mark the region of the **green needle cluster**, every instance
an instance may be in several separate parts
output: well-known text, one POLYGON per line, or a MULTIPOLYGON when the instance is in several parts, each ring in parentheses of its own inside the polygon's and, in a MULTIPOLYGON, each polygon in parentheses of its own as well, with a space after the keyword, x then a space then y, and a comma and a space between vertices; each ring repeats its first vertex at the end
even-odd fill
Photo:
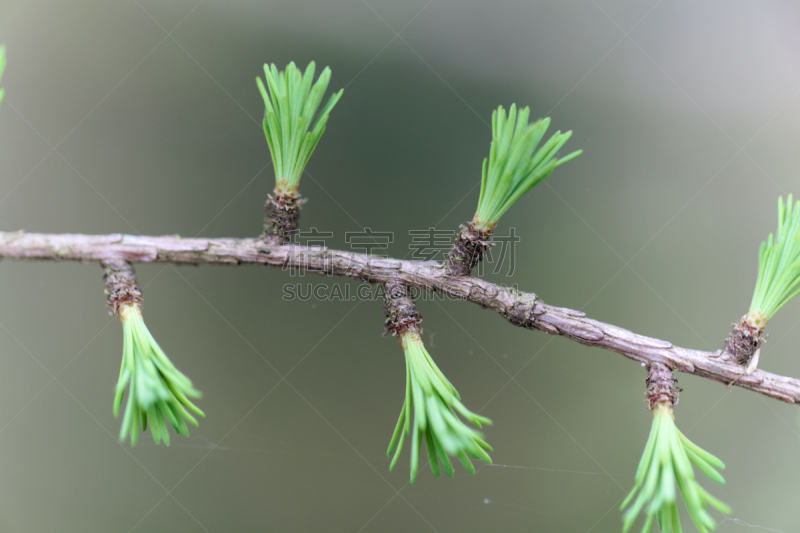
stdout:
POLYGON ((447 454, 456 456, 470 473, 476 473, 469 457, 492 463, 487 451, 493 450, 483 439, 480 432, 465 425, 455 412, 460 414, 479 428, 484 424, 492 424, 489 419, 471 412, 461 403, 459 394, 433 361, 416 332, 407 330, 402 338, 406 362, 406 398, 387 452, 388 457, 395 451, 390 468, 394 468, 400 455, 405 437, 411 432, 411 485, 415 482, 419 462, 420 448, 424 439, 433 474, 439 478, 440 468, 449 476, 453 477, 453 467, 447 454))
POLYGON ((279 71, 275 65, 264 65, 266 87, 259 77, 257 83, 265 104, 265 112, 263 126, 276 175, 276 192, 281 193, 296 193, 304 169, 323 133, 331 110, 341 97, 343 89, 332 95, 322 110, 317 112, 330 80, 331 72, 326 66, 313 86, 312 85, 316 64, 312 61, 302 75, 293 62, 287 66, 285 71, 279 71))
POLYGON ((198 398, 202 395, 192 385, 191 381, 173 365, 151 335, 144 322, 138 304, 125 304, 120 309, 120 317, 123 324, 124 340, 123 356, 114 403, 114 417, 118 416, 126 385, 129 389, 127 403, 120 433, 121 442, 130 432, 131 444, 136 445, 140 423, 142 432, 146 431, 148 422, 156 445, 163 440, 167 446, 171 442, 165 418, 179 435, 188 435, 187 420, 196 426, 198 422, 188 410, 200 416, 206 415, 187 398, 198 398))
POLYGON ((655 405, 651 431, 636 474, 634 488, 622 504, 621 509, 628 507, 623 516, 623 532, 628 532, 642 509, 647 516, 641 533, 651 532, 654 515, 663 533, 682 532, 679 519, 675 485, 679 488, 690 516, 700 531, 705 533, 714 529, 716 524, 707 511, 709 505, 726 514, 730 513, 730 508, 712 496, 700 486, 695 478, 692 465, 696 467, 714 482, 724 484, 724 478, 714 469, 724 469, 724 463, 690 441, 675 425, 671 406, 666 401, 655 405))
POLYGON ((778 202, 778 228, 775 239, 771 233, 767 240, 761 244, 759 255, 759 265, 758 278, 749 312, 746 318, 750 324, 762 330, 766 324, 783 306, 800 293, 800 200, 793 205, 793 199, 791 193, 785 205, 781 196, 778 202))
POLYGON ((497 224, 501 216, 523 195, 550 175, 556 167, 580 155, 582 151, 576 151, 558 160, 555 156, 571 136, 571 130, 565 133, 557 132, 542 146, 536 150, 551 123, 549 118, 538 120, 532 124, 528 123, 530 111, 527 106, 517 114, 516 105, 512 104, 508 116, 502 106, 492 113, 492 139, 489 158, 484 159, 483 166, 480 198, 473 222, 478 229, 492 230, 497 224))

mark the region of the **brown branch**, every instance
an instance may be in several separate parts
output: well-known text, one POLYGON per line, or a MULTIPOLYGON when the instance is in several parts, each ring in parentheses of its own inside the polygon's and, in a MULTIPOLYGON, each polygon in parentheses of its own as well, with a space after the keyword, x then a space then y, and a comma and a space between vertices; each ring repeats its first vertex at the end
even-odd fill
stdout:
POLYGON ((751 375, 744 375, 742 367, 729 360, 728 355, 676 347, 669 342, 636 334, 620 327, 587 318, 583 312, 547 305, 534 294, 490 283, 474 277, 457 277, 448 275, 439 263, 401 260, 316 247, 270 244, 261 239, 195 239, 172 236, 91 235, 6 233, 0 232, 0 257, 16 259, 95 262, 116 257, 131 262, 158 262, 176 264, 260 264, 293 268, 310 272, 348 277, 371 283, 384 283, 393 277, 410 286, 441 293, 475 303, 498 313, 514 325, 563 336, 583 344, 611 350, 646 365, 662 363, 673 369, 727 384, 734 382, 738 386, 790 403, 800 403, 800 380, 757 370, 751 375))

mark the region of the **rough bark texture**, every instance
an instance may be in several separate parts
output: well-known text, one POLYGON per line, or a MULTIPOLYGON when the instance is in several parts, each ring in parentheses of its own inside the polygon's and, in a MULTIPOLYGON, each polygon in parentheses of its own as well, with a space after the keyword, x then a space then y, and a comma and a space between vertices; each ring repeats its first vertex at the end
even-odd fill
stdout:
POLYGON ((492 231, 476 228, 471 221, 467 227, 462 226, 450 251, 446 261, 446 268, 451 276, 467 276, 479 264, 488 248, 493 245, 490 241, 492 231))
POLYGON ((651 363, 648 367, 648 374, 645 380, 646 384, 646 397, 645 401, 650 411, 654 408, 657 403, 664 402, 672 406, 678 405, 679 395, 682 389, 677 386, 677 380, 670 368, 661 363, 651 363))
POLYGON ((418 333, 422 332, 420 325, 422 319, 413 300, 408 286, 397 280, 391 279, 385 284, 384 305, 384 309, 387 317, 385 323, 386 330, 385 334, 390 333, 395 336, 401 337, 404 332, 411 330, 418 333))
POLYGON ((123 259, 113 257, 100 261, 101 265, 104 269, 104 279, 106 286, 105 292, 107 296, 107 303, 111 310, 109 314, 118 315, 120 306, 127 303, 140 305, 142 302, 142 296, 137 284, 135 272, 132 265, 123 259))
POLYGON ((734 361, 742 365, 746 365, 761 346, 765 339, 762 335, 764 330, 749 324, 745 315, 738 323, 734 324, 733 329, 725 341, 724 353, 734 361))
POLYGON ((305 203, 306 199, 301 198, 299 194, 292 194, 280 193, 276 191, 272 194, 268 195, 268 199, 265 205, 266 216, 264 230, 265 239, 278 244, 284 244, 290 242, 293 234, 296 232, 300 215, 300 208, 305 203))
POLYGON ((116 234, 95 236, 12 233, 0 233, 0 257, 12 259, 61 260, 92 262, 116 258, 131 262, 157 262, 177 264, 217 264, 224 265, 257 264, 294 268, 323 274, 347 277, 370 283, 384 283, 393 278, 409 286, 445 294, 480 305, 499 314, 514 325, 565 337, 583 344, 616 352, 646 365, 661 363, 672 369, 751 390, 790 403, 800 402, 800 380, 757 370, 750 375, 743 374, 743 368, 722 351, 708 352, 677 347, 666 341, 635 334, 623 328, 587 318, 583 312, 545 304, 534 294, 495 284, 470 276, 451 276, 439 263, 401 260, 316 247, 292 245, 271 245, 262 239, 187 239, 176 236, 149 237, 116 234))

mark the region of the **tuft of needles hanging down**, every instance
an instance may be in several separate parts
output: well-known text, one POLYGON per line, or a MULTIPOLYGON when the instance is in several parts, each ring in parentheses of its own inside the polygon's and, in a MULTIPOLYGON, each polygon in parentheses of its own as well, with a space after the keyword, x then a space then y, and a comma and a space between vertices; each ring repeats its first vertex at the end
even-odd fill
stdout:
POLYGON ((132 266, 124 260, 108 259, 102 262, 108 302, 112 314, 118 314, 123 327, 123 356, 113 406, 114 417, 118 417, 127 386, 128 396, 119 437, 122 442, 130 435, 131 445, 135 445, 140 431, 145 432, 149 424, 155 444, 162 442, 169 446, 170 438, 167 421, 178 435, 189 435, 187 421, 195 426, 199 424, 193 414, 206 416, 189 398, 198 398, 202 395, 193 386, 190 380, 174 366, 147 329, 141 314, 141 293, 138 288, 132 266))
POLYGON ((778 201, 778 228, 775 236, 769 234, 768 239, 760 245, 759 255, 758 277, 749 312, 736 324, 726 340, 725 351, 732 359, 741 364, 749 363, 746 372, 751 374, 757 366, 761 345, 764 341, 763 333, 768 323, 777 312, 800 293, 800 201, 793 204, 793 198, 790 193, 785 204, 781 196, 778 201))
POLYGON ((416 479, 421 448, 424 441, 432 473, 439 478, 441 471, 452 477, 454 472, 449 456, 455 456, 471 474, 476 473, 470 457, 492 463, 488 453, 492 448, 483 440, 481 432, 466 425, 459 415, 479 428, 484 424, 492 424, 489 419, 469 411, 462 403, 458 393, 434 362, 421 340, 419 324, 421 320, 406 286, 391 279, 386 286, 386 329, 399 337, 404 351, 406 363, 406 397, 386 455, 392 458, 390 470, 394 468, 400 456, 405 438, 411 436, 411 453, 410 481, 413 485, 416 479))
POLYGON ((556 167, 580 155, 580 149, 558 159, 557 154, 571 136, 571 130, 564 133, 558 131, 540 146, 550 123, 550 118, 540 119, 533 123, 528 122, 530 111, 527 106, 517 113, 516 105, 512 104, 507 115, 502 105, 492 114, 492 138, 489 157, 483 161, 480 197, 475 215, 467 227, 462 228, 447 259, 447 269, 453 275, 468 275, 481 260, 483 255, 491 244, 490 238, 502 215, 526 193, 550 175, 556 167))
POLYGON ((717 526, 708 512, 709 506, 727 514, 731 512, 729 507, 708 493, 698 482, 694 474, 693 465, 715 483, 724 484, 724 479, 716 470, 725 468, 724 463, 689 440, 677 427, 674 421, 673 406, 677 404, 680 390, 670 369, 661 363, 652 363, 648 369, 646 401, 653 414, 651 431, 636 473, 634 487, 622 504, 624 533, 629 531, 641 512, 646 516, 641 532, 648 533, 652 530, 654 517, 663 533, 678 533, 682 531, 678 512, 676 484, 692 520, 702 533, 711 531, 717 526))
POLYGON ((264 65, 265 83, 259 78, 255 78, 265 105, 263 128, 271 155, 276 179, 275 188, 266 205, 267 217, 265 225, 265 236, 279 243, 288 242, 296 229, 303 201, 299 194, 299 182, 306 166, 324 132, 330 112, 342 95, 343 89, 332 95, 320 111, 319 107, 330 81, 331 71, 327 66, 312 86, 316 66, 312 60, 303 74, 292 61, 283 72, 274 65, 264 65))

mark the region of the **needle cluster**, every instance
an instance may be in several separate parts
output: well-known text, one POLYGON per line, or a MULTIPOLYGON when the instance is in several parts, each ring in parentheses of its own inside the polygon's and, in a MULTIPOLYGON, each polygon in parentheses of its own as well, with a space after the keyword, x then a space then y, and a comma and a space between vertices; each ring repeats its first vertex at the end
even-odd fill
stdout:
POLYGON ((469 411, 461 402, 458 392, 438 368, 425 348, 417 332, 409 329, 401 337, 406 361, 406 398, 387 452, 387 456, 394 454, 390 468, 394 468, 400 455, 405 437, 411 433, 411 484, 415 482, 419 461, 420 449, 424 439, 433 474, 438 478, 442 469, 451 478, 454 473, 448 454, 457 457, 467 470, 474 475, 475 469, 469 457, 492 463, 487 451, 493 450, 483 439, 479 431, 468 426, 459 418, 458 414, 479 428, 484 424, 492 424, 489 419, 469 411))
POLYGON ((279 71, 275 65, 264 65, 266 86, 259 77, 256 81, 265 105, 263 128, 270 151, 276 176, 276 194, 292 194, 297 192, 300 179, 306 165, 324 132, 330 112, 341 96, 343 89, 332 95, 321 111, 318 110, 330 81, 331 71, 326 67, 312 86, 315 70, 315 64, 313 60, 302 74, 292 61, 284 71, 279 71))
POLYGON ((785 205, 782 196, 778 201, 778 228, 774 238, 772 233, 761 245, 759 253, 759 266, 757 282, 749 312, 746 317, 749 324, 762 330, 771 318, 792 299, 800 293, 800 201, 793 204, 793 198, 790 193, 785 205))
POLYGON ((646 518, 642 532, 651 532, 654 516, 657 520, 662 533, 682 532, 678 512, 676 482, 691 518, 700 531, 705 533, 714 529, 716 525, 707 510, 709 505, 726 514, 731 512, 729 507, 708 493, 695 479, 692 464, 714 482, 724 484, 724 479, 715 469, 724 469, 724 463, 692 442, 676 427, 669 404, 660 402, 655 408, 651 431, 635 477, 635 486, 623 503, 621 509, 629 508, 623 514, 624 532, 629 531, 640 512, 644 511, 646 518))
POLYGON ((130 303, 121 305, 119 312, 124 334, 123 356, 113 407, 114 416, 117 417, 127 386, 128 397, 119 438, 123 440, 130 434, 131 444, 136 445, 140 424, 142 433, 146 431, 149 422, 153 438, 156 444, 162 441, 169 446, 170 436, 165 420, 169 422, 178 435, 188 435, 187 421, 196 426, 198 422, 189 411, 201 416, 206 415, 187 398, 198 398, 202 395, 192 385, 191 381, 174 366, 154 339, 143 321, 139 304, 130 303))
POLYGON ((651 431, 636 473, 634 487, 621 505, 623 516, 623 532, 627 533, 640 513, 644 511, 645 517, 642 533, 651 532, 655 517, 663 533, 682 532, 678 510, 676 484, 680 491, 691 519, 702 533, 712 530, 717 526, 708 512, 709 505, 726 514, 731 512, 729 507, 709 494, 698 482, 694 474, 693 465, 713 481, 722 484, 726 483, 716 469, 725 469, 724 463, 689 440, 677 427, 674 422, 673 407, 678 401, 679 389, 671 369, 660 363, 652 363, 648 369, 646 402, 653 415, 651 431))
POLYGON ((522 196, 550 175, 556 167, 580 155, 582 151, 575 151, 559 159, 555 156, 571 136, 572 132, 562 133, 558 131, 543 145, 537 149, 550 124, 550 118, 540 119, 532 124, 528 123, 530 112, 528 106, 517 113, 516 105, 512 104, 507 116, 502 105, 492 114, 492 139, 489 157, 483 160, 481 191, 477 210, 472 222, 480 229, 492 230, 497 224, 501 216, 522 196))

